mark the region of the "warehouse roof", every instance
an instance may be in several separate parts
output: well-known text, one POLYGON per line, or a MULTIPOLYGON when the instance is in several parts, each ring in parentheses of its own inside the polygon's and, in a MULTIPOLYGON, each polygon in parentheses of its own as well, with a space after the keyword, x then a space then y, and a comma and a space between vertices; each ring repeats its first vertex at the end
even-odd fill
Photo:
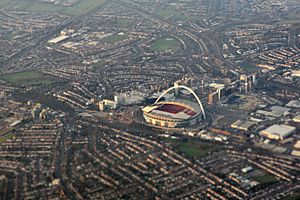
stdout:
POLYGON ((281 137, 285 137, 287 136, 296 130, 296 128, 292 126, 284 125, 275 125, 277 124, 273 125, 262 131, 262 132, 274 135, 277 135, 281 137))

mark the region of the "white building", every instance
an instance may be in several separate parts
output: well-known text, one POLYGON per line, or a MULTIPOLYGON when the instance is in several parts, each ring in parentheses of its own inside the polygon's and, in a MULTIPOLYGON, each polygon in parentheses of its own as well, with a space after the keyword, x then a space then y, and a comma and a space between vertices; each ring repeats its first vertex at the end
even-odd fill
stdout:
POLYGON ((261 135, 270 139, 278 140, 282 140, 290 136, 296 132, 296 128, 292 126, 282 125, 273 125, 264 130, 260 131, 260 135, 261 135))

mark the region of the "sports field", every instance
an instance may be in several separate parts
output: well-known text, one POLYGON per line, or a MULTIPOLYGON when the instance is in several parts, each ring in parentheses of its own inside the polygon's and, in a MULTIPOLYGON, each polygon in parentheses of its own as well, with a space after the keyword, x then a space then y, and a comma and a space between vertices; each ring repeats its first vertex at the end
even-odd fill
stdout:
POLYGON ((83 14, 88 12, 102 5, 106 0, 81 0, 80 2, 70 7, 66 7, 68 8, 63 11, 64 14, 72 15, 74 16, 83 14))
POLYGON ((300 14, 295 15, 283 17, 285 18, 277 23, 278 24, 300 24, 300 14))
POLYGON ((164 141, 171 144, 174 148, 190 157, 199 157, 203 156, 208 153, 216 150, 219 148, 218 146, 214 144, 210 144, 202 142, 185 141, 181 141, 176 139, 168 138, 163 138, 163 142, 164 141))
POLYGON ((265 174, 265 175, 253 177, 254 179, 255 180, 262 184, 276 182, 277 180, 274 176, 268 173, 265 174))
POLYGON ((300 198, 300 192, 299 192, 297 193, 296 193, 292 195, 290 195, 282 199, 283 200, 299 200, 300 198))
POLYGON ((0 35, 0 39, 5 40, 11 40, 15 37, 14 36, 13 34, 8 32, 9 33, 6 33, 1 36, 0 35))
POLYGON ((34 85, 40 85, 51 84, 57 81, 55 81, 55 80, 48 75, 46 75, 39 71, 22 71, 24 72, 19 72, 7 74, 0 75, 0 79, 7 82, 12 83, 10 84, 18 86, 21 85, 29 86, 34 85))
POLYGON ((15 135, 16 134, 9 133, 4 136, 1 136, 0 139, 0 143, 2 143, 9 139, 13 138, 15 135))
POLYGON ((257 66, 256 68, 256 65, 253 63, 249 61, 244 61, 246 62, 241 63, 241 67, 246 71, 250 73, 257 72, 259 70, 257 66))
POLYGON ((169 7, 165 8, 162 8, 153 13, 161 18, 166 19, 171 19, 171 18, 175 20, 185 21, 193 19, 195 19, 195 16, 192 16, 188 14, 184 13, 181 11, 173 7, 169 7))
POLYGON ((165 19, 175 16, 177 13, 175 9, 170 8, 168 9, 162 9, 155 12, 155 14, 162 18, 166 18, 165 19))
POLYGON ((0 0, 0 6, 1 8, 11 2, 10 0, 0 0))
POLYGON ((201 143, 184 142, 180 142, 177 147, 179 151, 185 154, 190 157, 200 157, 214 150, 216 150, 217 147, 214 145, 207 144, 201 143))
POLYGON ((113 26, 124 27, 128 27, 135 22, 133 21, 135 20, 127 19, 115 19, 114 21, 113 19, 113 23, 112 21, 113 26))
POLYGON ((157 40, 152 43, 151 48, 152 51, 160 52, 163 51, 176 51, 180 49, 181 47, 181 46, 180 42, 176 39, 172 37, 164 37, 157 40))
POLYGON ((127 36, 125 35, 114 34, 103 38, 101 41, 108 44, 113 44, 117 42, 121 41, 127 38, 127 36))

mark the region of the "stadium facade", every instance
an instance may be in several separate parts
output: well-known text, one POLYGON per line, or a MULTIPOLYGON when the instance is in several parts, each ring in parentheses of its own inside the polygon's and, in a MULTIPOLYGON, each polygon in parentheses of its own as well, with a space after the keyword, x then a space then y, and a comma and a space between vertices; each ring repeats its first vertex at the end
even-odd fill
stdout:
POLYGON ((186 127, 194 125, 198 123, 206 117, 202 104, 199 98, 192 89, 186 86, 180 85, 175 84, 174 86, 168 89, 160 95, 153 105, 147 106, 142 109, 144 118, 145 118, 146 122, 152 125, 169 128, 177 128, 186 127), (160 101, 166 94, 172 90, 178 91, 178 89, 184 89, 190 92, 196 100, 196 103, 192 101, 180 99, 177 99, 165 101, 160 101))

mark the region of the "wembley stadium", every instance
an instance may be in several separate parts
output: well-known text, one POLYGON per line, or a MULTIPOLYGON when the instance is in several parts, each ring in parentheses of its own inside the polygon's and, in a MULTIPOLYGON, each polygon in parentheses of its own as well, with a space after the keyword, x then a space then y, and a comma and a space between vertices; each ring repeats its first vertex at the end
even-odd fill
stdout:
POLYGON ((144 118, 146 122, 152 125, 169 128, 178 128, 190 126, 194 125, 198 123, 203 119, 205 119, 205 113, 199 98, 191 89, 185 86, 177 85, 170 88, 163 93, 161 95, 156 101, 153 105, 147 106, 142 109, 144 118), (169 100, 165 101, 160 101, 161 98, 170 91, 175 89, 185 89, 192 93, 198 103, 188 100, 180 99, 169 100))

